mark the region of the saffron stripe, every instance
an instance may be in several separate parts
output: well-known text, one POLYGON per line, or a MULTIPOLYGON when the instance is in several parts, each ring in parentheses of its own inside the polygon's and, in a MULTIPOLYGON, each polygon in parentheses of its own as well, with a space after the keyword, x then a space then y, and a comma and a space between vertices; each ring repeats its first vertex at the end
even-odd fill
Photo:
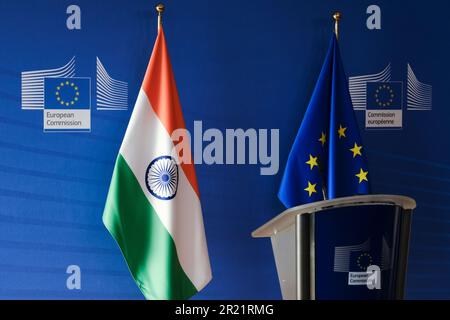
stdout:
MULTIPOLYGON (((186 128, 182 112, 168 51, 162 26, 161 25, 145 76, 143 81, 142 88, 145 92, 149 100, 152 107, 169 134, 170 136, 175 129, 186 128)), ((199 197, 199 191, 193 162, 191 159, 190 163, 185 163, 181 164, 182 169, 187 177, 192 187, 199 197)), ((190 150, 183 150, 187 153, 191 154, 190 150)))

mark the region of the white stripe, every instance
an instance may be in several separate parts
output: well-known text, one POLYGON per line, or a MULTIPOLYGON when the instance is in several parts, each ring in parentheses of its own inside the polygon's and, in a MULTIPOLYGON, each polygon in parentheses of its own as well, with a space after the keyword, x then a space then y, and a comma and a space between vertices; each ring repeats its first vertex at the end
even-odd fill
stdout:
POLYGON ((103 65, 97 56, 97 110, 123 110, 128 108, 128 83, 111 78, 103 65))
POLYGON ((171 200, 160 200, 151 195, 146 186, 145 177, 147 168, 151 161, 157 157, 172 154, 173 144, 168 132, 155 113, 144 91, 141 89, 126 132, 120 151, 136 177, 145 195, 157 213, 161 221, 174 240, 179 261, 184 271, 199 292, 211 279, 211 273, 202 217, 201 205, 198 197, 180 166, 178 188, 176 196, 171 200))
POLYGON ((55 69, 40 70, 30 71, 25 71, 21 73, 22 104, 22 109, 44 109, 44 78, 49 77, 57 78, 70 77, 75 77, 75 57, 73 57, 67 64, 62 67, 55 69))
POLYGON ((407 110, 432 110, 432 86, 428 84, 425 84, 419 81, 413 71, 409 63, 408 62, 407 69, 407 110))
POLYGON ((366 75, 349 77, 349 90, 353 106, 355 110, 362 110, 366 109, 367 99, 367 82, 386 82, 390 81, 391 73, 391 67, 390 62, 387 67, 382 71, 378 73, 366 75))

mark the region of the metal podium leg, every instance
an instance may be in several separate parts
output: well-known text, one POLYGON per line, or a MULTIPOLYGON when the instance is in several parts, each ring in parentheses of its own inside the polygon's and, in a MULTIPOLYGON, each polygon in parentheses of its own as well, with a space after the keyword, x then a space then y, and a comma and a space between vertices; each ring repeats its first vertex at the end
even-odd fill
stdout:
POLYGON ((409 245, 411 226, 411 218, 412 210, 405 210, 401 218, 399 234, 400 234, 400 238, 398 251, 399 253, 397 263, 396 278, 396 282, 394 295, 394 299, 404 299, 404 294, 406 282, 407 263, 408 259, 409 249, 409 245))
POLYGON ((296 261, 296 294, 297 300, 307 300, 311 299, 310 259, 310 236, 311 232, 310 228, 311 224, 311 214, 303 214, 301 215, 296 215, 295 220, 296 261))

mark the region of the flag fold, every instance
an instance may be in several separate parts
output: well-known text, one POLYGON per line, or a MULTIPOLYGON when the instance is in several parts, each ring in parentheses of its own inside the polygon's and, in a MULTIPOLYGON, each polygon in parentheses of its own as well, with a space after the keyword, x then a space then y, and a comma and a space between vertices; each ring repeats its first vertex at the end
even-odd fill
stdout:
POLYGON ((303 204, 322 200, 326 198, 331 199, 339 197, 370 193, 369 177, 365 149, 362 144, 348 88, 347 78, 345 74, 340 55, 337 39, 333 34, 327 54, 320 74, 302 122, 290 152, 278 194, 279 199, 288 208, 303 204))

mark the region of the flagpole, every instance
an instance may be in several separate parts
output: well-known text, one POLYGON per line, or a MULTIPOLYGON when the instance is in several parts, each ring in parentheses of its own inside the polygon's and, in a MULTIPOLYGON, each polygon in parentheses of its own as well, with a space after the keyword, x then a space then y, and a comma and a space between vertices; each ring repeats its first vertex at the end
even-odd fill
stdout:
POLYGON ((342 14, 338 11, 333 14, 333 18, 335 22, 334 31, 337 39, 339 39, 339 24, 341 17, 342 19, 342 14))
POLYGON ((160 3, 156 5, 156 10, 158 13, 158 32, 159 30, 162 25, 162 15, 165 9, 165 8, 164 4, 160 3))
MULTIPOLYGON (((332 16, 335 22, 334 28, 334 32, 336 36, 336 39, 339 39, 339 24, 341 17, 342 19, 342 14, 338 11, 337 11, 333 13, 333 16, 332 16)), ((322 188, 322 192, 324 200, 328 200, 327 189, 324 185, 322 188)))

